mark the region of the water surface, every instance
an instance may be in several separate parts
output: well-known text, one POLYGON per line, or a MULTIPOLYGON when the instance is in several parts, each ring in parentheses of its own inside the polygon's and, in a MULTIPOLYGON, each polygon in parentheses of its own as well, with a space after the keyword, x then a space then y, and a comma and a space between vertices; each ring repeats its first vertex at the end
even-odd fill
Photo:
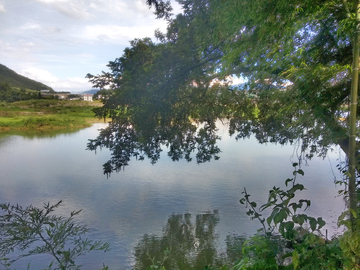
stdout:
MULTIPOLYGON (((254 234, 261 224, 249 219, 243 206, 238 203, 245 186, 253 200, 264 203, 269 190, 274 186, 283 186, 286 179, 292 176, 292 163, 297 161, 293 146, 265 145, 258 144, 254 138, 236 141, 228 136, 226 128, 221 127, 219 133, 222 139, 218 144, 222 152, 218 161, 201 164, 183 161, 173 162, 167 157, 165 147, 160 160, 154 166, 148 161, 131 161, 124 171, 112 174, 109 178, 104 175, 102 165, 110 158, 110 153, 105 149, 96 153, 85 150, 88 139, 92 139, 97 136, 99 128, 105 127, 105 123, 96 125, 76 132, 29 134, 12 134, 0 136, 0 202, 8 202, 13 204, 41 206, 43 203, 63 200, 63 205, 57 213, 61 215, 67 215, 73 210, 83 209, 78 221, 89 226, 92 232, 87 237, 96 240, 110 241, 112 251, 105 253, 97 252, 83 258, 84 269, 100 269, 103 262, 112 269, 131 269, 136 263, 134 248, 144 241, 144 234, 162 236, 169 219, 177 215, 182 221, 187 213, 194 225, 198 217, 202 218, 215 211, 218 220, 214 224, 214 234, 218 243, 222 246, 227 235, 238 234, 254 234)), ((329 158, 323 159, 315 158, 302 167, 306 175, 298 179, 308 189, 302 192, 302 197, 313 200, 308 214, 323 217, 328 223, 325 229, 334 230, 337 217, 345 208, 342 198, 336 197, 338 190, 334 183, 334 177, 340 178, 335 167, 340 154, 336 151, 329 153, 329 158)), ((40 259, 33 257, 32 264, 36 269, 41 266, 40 259)), ((27 262, 18 263, 18 269, 27 262)), ((49 257, 41 256, 42 261, 49 257)))

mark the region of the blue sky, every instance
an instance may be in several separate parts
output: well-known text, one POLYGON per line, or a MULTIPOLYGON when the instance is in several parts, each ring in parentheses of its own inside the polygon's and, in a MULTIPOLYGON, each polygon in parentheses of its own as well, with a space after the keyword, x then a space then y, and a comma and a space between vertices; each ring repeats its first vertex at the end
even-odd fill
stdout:
MULTIPOLYGON (((165 32, 167 22, 155 18, 153 11, 148 8, 144 0, 0 0, 0 63, 22 75, 41 82, 51 87, 56 91, 69 91, 73 93, 79 93, 93 88, 84 77, 88 73, 97 74, 106 69, 106 63, 122 55, 124 48, 129 46, 129 41, 135 38, 150 37, 154 39, 154 31, 158 28, 165 32)), ((180 12, 179 6, 174 3, 174 13, 180 12)))

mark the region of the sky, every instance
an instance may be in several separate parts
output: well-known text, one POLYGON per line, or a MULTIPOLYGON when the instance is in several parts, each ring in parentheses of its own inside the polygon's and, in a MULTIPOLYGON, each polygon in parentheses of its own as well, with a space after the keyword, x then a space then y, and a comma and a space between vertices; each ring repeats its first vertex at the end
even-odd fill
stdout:
MULTIPOLYGON (((107 63, 114 60, 122 55, 125 48, 130 46, 129 41, 138 38, 151 37, 155 42, 154 33, 155 29, 159 29, 165 32, 167 25, 165 21, 158 19, 148 7, 145 0, 0 0, 0 63, 22 75, 43 83, 51 87, 56 91, 67 91, 73 93, 79 93, 92 89, 92 86, 85 77, 87 73, 98 74, 103 70, 107 71, 107 63)), ((181 11, 178 5, 172 1, 175 14, 181 11)))

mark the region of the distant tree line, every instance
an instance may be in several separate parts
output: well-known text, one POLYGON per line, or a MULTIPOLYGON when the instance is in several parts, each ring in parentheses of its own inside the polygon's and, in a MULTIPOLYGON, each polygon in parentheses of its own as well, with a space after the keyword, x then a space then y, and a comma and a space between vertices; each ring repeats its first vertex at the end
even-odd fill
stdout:
MULTIPOLYGON (((42 97, 39 91, 31 90, 27 90, 23 88, 19 88, 11 87, 9 83, 0 83, 0 101, 9 102, 9 103, 23 100, 36 99, 40 99, 45 98, 43 97, 42 97)), ((47 98, 56 98, 58 97, 48 96, 50 97, 46 97, 47 98)))
POLYGON ((19 101, 22 100, 35 99, 40 98, 40 94, 38 91, 38 93, 31 91, 27 91, 23 88, 20 89, 11 87, 10 84, 6 83, 1 83, 0 86, 0 101, 11 102, 19 101))

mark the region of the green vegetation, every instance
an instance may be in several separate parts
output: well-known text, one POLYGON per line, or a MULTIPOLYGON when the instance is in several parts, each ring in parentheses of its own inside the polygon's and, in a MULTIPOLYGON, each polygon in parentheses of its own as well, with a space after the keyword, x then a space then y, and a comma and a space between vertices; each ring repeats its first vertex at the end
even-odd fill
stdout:
POLYGON ((18 205, 1 204, 0 207, 3 214, 0 217, 0 262, 6 269, 10 269, 11 265, 18 260, 25 257, 41 254, 49 254, 52 258, 47 269, 72 270, 80 269, 81 265, 76 264, 76 258, 89 252, 98 250, 106 252, 109 248, 109 244, 100 241, 94 242, 83 237, 89 230, 86 226, 77 224, 74 219, 81 211, 75 211, 71 212, 69 217, 58 216, 53 213, 60 206, 61 201, 54 205, 44 204, 43 208, 39 208, 32 206, 24 208, 18 205), (20 255, 13 255, 14 250, 19 251, 20 255))
MULTIPOLYGON (((156 32, 159 43, 154 43, 148 38, 132 40, 122 56, 108 63, 109 71, 96 76, 88 74, 87 78, 96 85, 109 86, 115 92, 96 113, 100 116, 112 115, 113 122, 97 139, 90 142, 87 148, 94 150, 102 146, 110 148, 113 153, 112 159, 104 165, 104 172, 108 174, 127 165, 131 156, 140 156, 141 161, 146 155, 152 163, 157 161, 163 143, 169 147, 168 155, 174 160, 184 158, 190 161, 192 152, 196 152, 197 163, 217 158, 219 150, 216 146, 215 120, 226 118, 230 120, 229 133, 239 139, 255 135, 260 143, 300 143, 300 160, 309 159, 315 155, 325 157, 329 148, 339 145, 349 160, 344 171, 345 197, 349 202, 349 208, 339 221, 339 225, 345 224, 347 229, 342 237, 330 241, 321 237, 314 232, 324 225, 323 219, 300 214, 296 211, 311 204, 306 200, 292 201, 296 192, 304 188, 290 179, 285 182, 293 186, 287 190, 276 188, 270 191, 269 202, 262 207, 272 209, 266 224, 254 202, 250 202, 245 190, 245 200, 252 208, 249 215, 260 220, 264 227, 264 235, 252 237, 243 248, 244 258, 232 269, 358 269, 360 256, 359 217, 358 205, 359 183, 357 179, 360 169, 357 117, 358 62, 360 13, 360 2, 337 0, 313 1, 261 0, 256 2, 249 0, 178 0, 184 12, 171 19, 169 1, 149 0, 147 4, 155 7, 157 16, 169 20, 166 33, 156 32), (283 246, 269 238, 266 225, 278 232, 283 240, 292 246, 289 252, 281 253, 283 246), (244 85, 233 86, 225 82, 230 74, 245 78, 244 85), (308 230, 301 238, 298 231, 307 222, 308 230), (202 124, 199 133, 194 132, 195 123, 202 124), (282 261, 284 255, 288 261, 282 261)), ((299 168, 294 174, 304 174, 299 168)))
MULTIPOLYGON (((166 33, 156 32, 159 44, 147 38, 133 40, 121 56, 108 64, 110 72, 87 76, 95 85, 108 86, 115 92, 99 112, 99 116, 108 115, 114 116, 114 128, 121 126, 124 118, 132 124, 140 134, 147 134, 141 139, 146 142, 146 137, 156 137, 155 132, 163 128, 183 127, 185 133, 190 119, 213 126, 216 120, 226 118, 230 120, 229 133, 239 139, 255 135, 261 143, 271 142, 283 144, 302 140, 303 157, 325 156, 330 146, 338 145, 349 155, 349 126, 346 120, 348 113, 345 109, 348 103, 351 86, 352 38, 354 31, 356 6, 353 2, 335 1, 260 1, 258 5, 251 1, 185 0, 179 2, 185 11, 170 22, 166 33), (233 74, 244 77, 246 81, 242 86, 233 86, 221 81, 233 74)), ((147 1, 161 8, 164 1, 147 1)), ((172 144, 173 140, 169 138, 168 143, 172 144)), ((105 142, 112 138, 103 138, 105 142)), ((101 145, 101 138, 97 143, 101 145)))
POLYGON ((134 269, 141 270, 148 269, 157 265, 169 269, 183 269, 192 270, 203 269, 205 265, 220 266, 225 261, 225 257, 217 249, 217 240, 216 226, 220 219, 220 214, 216 211, 210 211, 196 215, 196 222, 192 222, 192 216, 190 213, 182 214, 172 214, 168 219, 161 236, 151 235, 145 234, 138 243, 135 248, 135 262, 134 269))
POLYGON ((1 84, 6 83, 13 87, 21 89, 28 89, 40 91, 41 90, 49 90, 53 92, 55 91, 50 87, 46 85, 23 76, 18 74, 14 71, 10 69, 5 66, 0 64, 0 82, 1 84))
POLYGON ((33 90, 26 90, 23 88, 19 89, 19 88, 12 87, 7 83, 0 83, 0 101, 8 102, 12 102, 24 100, 34 99, 38 99, 42 98, 39 91, 33 90))
MULTIPOLYGON (((295 165, 294 177, 285 181, 286 190, 275 187, 270 191, 267 203, 258 208, 245 189, 241 202, 249 206, 248 216, 258 219, 263 227, 261 232, 241 244, 242 252, 235 264, 231 266, 224 265, 218 269, 360 269, 360 226, 358 206, 359 181, 355 178, 360 170, 357 116, 358 61, 360 12, 359 1, 329 0, 258 0, 178 0, 184 12, 171 20, 169 1, 148 0, 146 4, 155 6, 157 17, 168 19, 167 33, 155 32, 160 43, 155 43, 148 38, 132 40, 122 56, 108 63, 110 71, 97 75, 85 75, 95 86, 101 88, 108 86, 115 91, 100 109, 95 110, 99 117, 112 116, 112 124, 95 140, 90 141, 88 148, 94 150, 100 147, 109 147, 113 152, 112 159, 104 165, 104 173, 109 174, 127 165, 133 155, 142 161, 146 155, 154 163, 159 159, 162 143, 169 147, 168 155, 174 160, 184 159, 192 160, 191 153, 196 151, 196 161, 200 163, 219 158, 220 149, 216 147, 216 120, 226 118, 230 120, 229 133, 239 139, 254 135, 260 143, 270 142, 283 144, 301 142, 301 160, 317 155, 325 157, 328 149, 334 145, 339 145, 349 159, 349 171, 345 167, 344 180, 346 189, 344 193, 349 201, 349 209, 339 218, 339 226, 344 225, 347 229, 341 237, 329 240, 319 235, 319 230, 325 224, 321 217, 313 218, 300 211, 310 207, 310 201, 303 199, 295 200, 295 195, 305 187, 296 182, 296 177, 305 173, 295 165), (232 86, 226 82, 228 75, 235 75, 246 78, 246 82, 241 86, 232 86), (271 211, 267 218, 263 218, 262 213, 266 208, 271 211), (202 124, 198 131, 196 124, 202 124)), ((39 128, 75 124, 76 119, 83 119, 77 107, 50 103, 21 105, 21 103, 1 105, 0 127, 39 128), (25 113, 31 116, 20 116, 25 113)), ((178 263, 187 263, 186 258, 177 263, 165 250, 161 250, 165 257, 158 259, 151 258, 153 263, 148 269, 165 269, 167 259, 171 268, 178 263)), ((143 239, 157 248, 163 244, 150 239, 143 239)), ((139 248, 136 253, 141 257, 149 254, 139 248)), ((211 264, 204 269, 215 269, 218 264, 211 264)))
POLYGON ((294 163, 294 168, 293 177, 286 180, 285 185, 287 189, 284 190, 278 187, 274 187, 269 193, 268 200, 263 206, 257 208, 257 203, 250 200, 250 196, 244 188, 244 196, 240 201, 241 204, 245 204, 249 209, 247 213, 251 219, 256 219, 261 223, 262 227, 261 234, 250 238, 243 249, 243 257, 234 267, 234 269, 347 269, 351 264, 351 259, 346 257, 339 244, 339 239, 336 238, 329 240, 321 234, 320 229, 325 225, 325 221, 320 217, 317 218, 306 215, 305 212, 311 205, 310 201, 303 198, 299 199, 295 196, 305 188, 302 184, 298 183, 297 177, 304 174, 303 170, 296 168, 300 164, 294 163), (270 213, 268 217, 264 218, 261 213, 266 209, 270 209, 270 213), (275 236, 278 236, 279 242, 273 241, 275 236))
MULTIPOLYGON (((190 223, 190 215, 172 215, 163 231, 165 235, 158 237, 145 235, 134 251, 137 261, 135 269, 187 269, 220 270, 247 270, 280 269, 286 270, 301 269, 332 270, 341 269, 359 269, 360 256, 359 245, 359 231, 348 230, 342 235, 328 239, 326 235, 322 235, 320 230, 325 224, 321 217, 311 217, 306 214, 306 209, 310 207, 311 201, 304 199, 298 199, 299 193, 306 188, 296 179, 304 174, 303 170, 298 168, 298 163, 293 163, 294 169, 293 177, 285 181, 286 188, 274 187, 269 193, 267 202, 259 207, 256 202, 250 200, 250 195, 244 188, 243 197, 239 202, 248 208, 247 214, 251 219, 259 221, 262 228, 258 230, 257 234, 251 237, 228 235, 226 241, 226 252, 220 255, 214 246, 215 236, 215 227, 218 221, 218 213, 210 213, 197 216, 196 228, 190 223), (270 210, 267 216, 263 217, 263 210, 270 210), (191 233, 194 229, 196 234, 191 233), (198 243, 195 247, 193 243, 198 243)), ((352 226, 349 219, 344 220, 346 212, 339 219, 339 225, 345 225, 348 229, 352 226)))
POLYGON ((68 128, 89 126, 91 122, 97 121, 92 110, 97 106, 102 105, 96 102, 74 101, 48 100, 28 100, 26 101, 22 101, 11 103, 0 103, 0 130, 15 130, 38 129, 51 129, 68 128))

